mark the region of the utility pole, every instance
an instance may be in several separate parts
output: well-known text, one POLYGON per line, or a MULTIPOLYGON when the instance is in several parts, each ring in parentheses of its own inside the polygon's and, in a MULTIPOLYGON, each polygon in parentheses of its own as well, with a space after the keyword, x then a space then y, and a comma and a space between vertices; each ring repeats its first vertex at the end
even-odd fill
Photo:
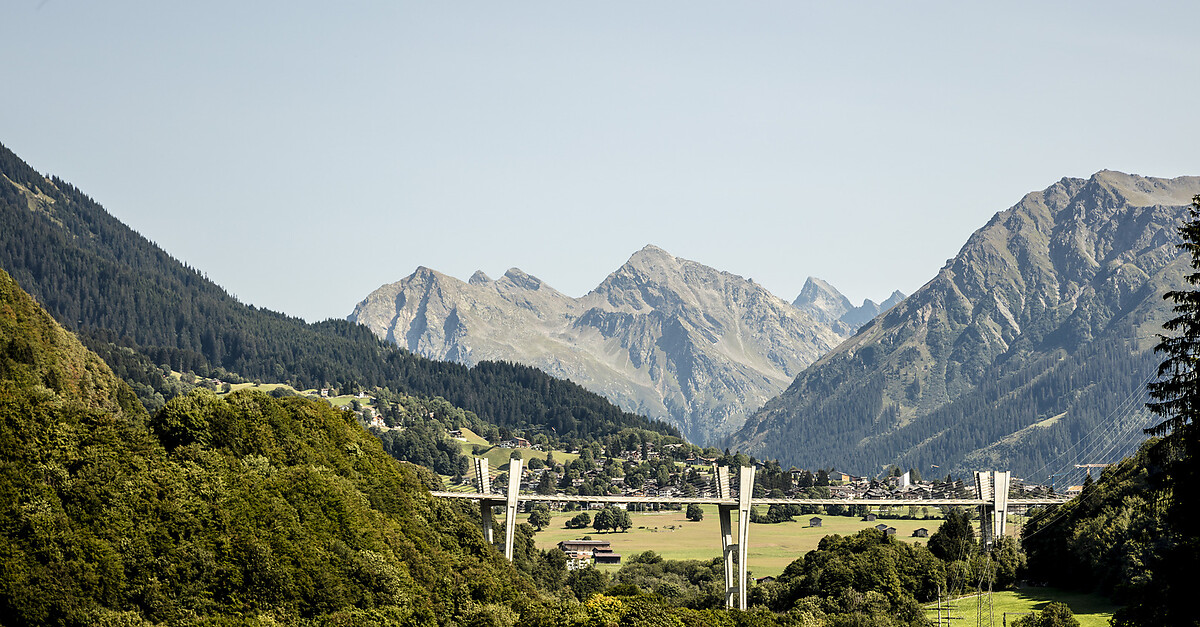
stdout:
POLYGON ((942 592, 940 584, 938 587, 938 600, 937 617, 936 624, 940 626, 942 621, 942 592))

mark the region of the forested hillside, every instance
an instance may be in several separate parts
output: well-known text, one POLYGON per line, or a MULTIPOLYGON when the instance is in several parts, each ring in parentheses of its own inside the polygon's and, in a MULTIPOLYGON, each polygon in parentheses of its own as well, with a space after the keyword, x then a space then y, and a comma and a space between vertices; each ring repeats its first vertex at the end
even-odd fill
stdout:
POLYGON ((16 286, 7 274, 0 273, 0 504, 0 615, 5 625, 89 625, 196 624, 223 616, 231 624, 454 624, 458 621, 508 615, 527 601, 533 589, 483 539, 477 524, 452 503, 431 498, 421 480, 434 480, 425 471, 393 461, 347 414, 319 402, 296 398, 278 400, 254 391, 221 399, 204 389, 176 399, 148 420, 128 388, 16 286))
MULTIPOLYGON (((632 426, 677 435, 675 428, 622 410, 571 382, 555 379, 531 367, 487 361, 472 368, 425 359, 380 341, 368 329, 339 319, 309 324, 297 318, 240 303, 196 270, 185 266, 107 213, 102 207, 66 181, 40 175, 5 147, 0 146, 0 264, 64 326, 81 334, 87 343, 107 354, 120 354, 118 344, 134 350, 152 364, 202 374, 233 372, 247 378, 289 382, 303 388, 352 382, 365 387, 386 387, 428 397, 440 396, 498 426, 519 427, 541 424, 563 437, 595 437, 632 426)), ((144 365, 131 364, 129 371, 144 369, 144 365)))
POLYGON ((868 474, 889 463, 922 469, 934 465, 958 471, 988 467, 1007 468, 1038 481, 1046 481, 1050 459, 1057 460, 1084 437, 1109 459, 1069 459, 1065 464, 1112 461, 1136 446, 1140 428, 1148 423, 1143 390, 1157 361, 1150 351, 1156 333, 1170 312, 1160 295, 1181 285, 1187 261, 1178 251, 1178 227, 1192 196, 1200 191, 1200 177, 1158 179, 1105 171, 1086 179, 1065 179, 1000 213, 974 234, 933 280, 800 374, 785 393, 765 405, 732 439, 730 445, 757 456, 808 467, 830 464, 868 474))

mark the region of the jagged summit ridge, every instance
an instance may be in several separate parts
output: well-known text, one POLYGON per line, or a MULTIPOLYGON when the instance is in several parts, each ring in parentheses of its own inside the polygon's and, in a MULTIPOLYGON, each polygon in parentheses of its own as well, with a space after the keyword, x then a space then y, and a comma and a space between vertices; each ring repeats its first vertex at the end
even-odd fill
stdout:
POLYGON ((660 247, 649 245, 636 252, 589 293, 578 299, 568 297, 515 267, 493 282, 479 272, 467 283, 443 275, 418 272, 374 291, 356 307, 349 319, 364 324, 380 336, 428 357, 474 363, 484 360, 509 360, 532 365, 601 393, 624 408, 677 423, 692 441, 707 442, 738 427, 748 413, 782 390, 801 369, 838 344, 850 331, 844 324, 831 325, 787 303, 748 279, 672 255, 660 247))
POLYGON ((895 291, 880 305, 869 299, 865 299, 862 305, 855 307, 848 298, 827 282, 815 277, 809 276, 800 293, 793 302, 793 306, 806 312, 832 326, 840 325, 844 334, 851 334, 863 325, 903 300, 906 296, 899 291, 895 291))

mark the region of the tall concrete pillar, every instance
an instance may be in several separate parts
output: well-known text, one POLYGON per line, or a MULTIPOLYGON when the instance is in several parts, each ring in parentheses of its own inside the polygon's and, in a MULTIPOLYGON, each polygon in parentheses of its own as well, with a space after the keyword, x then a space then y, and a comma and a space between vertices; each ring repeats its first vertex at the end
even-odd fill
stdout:
POLYGON ((992 527, 993 534, 992 541, 1004 536, 1006 528, 1008 497, 1011 476, 1009 471, 992 471, 993 480, 992 527))
POLYGON ((731 498, 730 493, 729 467, 718 466, 715 462, 712 467, 714 472, 716 493, 717 499, 726 499, 731 498))
POLYGON ((485 540, 489 544, 495 544, 493 525, 493 519, 492 510, 494 501, 483 499, 479 503, 480 507, 481 523, 482 530, 485 540))
MULTIPOLYGON (((755 469, 751 467, 740 468, 738 502, 737 506, 721 504, 717 506, 721 528, 723 560, 725 568, 725 598, 727 607, 734 607, 745 610, 747 605, 747 559, 749 522, 755 469), (736 507, 738 514, 736 542, 732 523, 731 514, 736 507)), ((718 499, 730 499, 729 469, 725 467, 715 467, 718 499)))
POLYGON ((979 498, 986 503, 979 506, 980 532, 982 538, 985 542, 990 537, 991 531, 990 508, 987 503, 992 501, 992 488, 989 471, 974 471, 975 484, 976 490, 979 498))
POLYGON ((748 535, 750 524, 750 512, 754 481, 755 469, 752 465, 741 468, 739 479, 739 508, 738 531, 739 536, 737 545, 738 553, 738 609, 743 610, 747 609, 747 565, 748 535))
POLYGON ((491 494, 490 479, 488 469, 489 461, 485 458, 473 458, 477 484, 480 494, 491 494))
POLYGON ((1006 528, 1008 494, 1010 485, 1011 475, 1010 471, 980 471, 975 473, 976 485, 980 499, 987 502, 980 506, 980 519, 981 535, 984 542, 989 543, 1004 535, 1006 528))
MULTIPOLYGON (((486 498, 480 500, 481 528, 486 541, 490 544, 495 544, 493 525, 492 508, 495 502, 486 498)), ((473 458, 477 484, 480 494, 491 494, 490 479, 488 472, 488 460, 484 458, 473 458)))
POLYGON ((727 505, 718 505, 718 512, 720 523, 725 586, 725 602, 727 607, 734 607, 736 599, 735 571, 736 547, 732 528, 731 513, 735 507, 727 505))
POLYGON ((518 503, 518 496, 520 485, 523 461, 522 457, 510 460, 506 504, 505 539, 505 557, 511 562, 513 558, 513 549, 518 503))
MULTIPOLYGON (((731 516, 734 506, 722 504, 718 504, 718 514, 720 523, 722 552, 724 568, 725 600, 727 607, 734 607, 736 600, 735 570, 736 550, 731 516)), ((722 500, 731 498, 729 475, 729 468, 713 464, 714 477, 717 498, 722 500)))

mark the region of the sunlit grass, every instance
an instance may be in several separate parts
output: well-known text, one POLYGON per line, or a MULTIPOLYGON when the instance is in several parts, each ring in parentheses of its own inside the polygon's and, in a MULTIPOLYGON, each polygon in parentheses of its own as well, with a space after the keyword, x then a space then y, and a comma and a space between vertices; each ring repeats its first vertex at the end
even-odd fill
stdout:
MULTIPOLYGON (((686 520, 683 511, 631 512, 633 527, 626 532, 597 532, 593 529, 577 530, 565 529, 564 523, 579 512, 553 512, 550 526, 535 535, 535 541, 539 549, 551 548, 561 541, 580 538, 584 535, 609 541, 615 552, 625 557, 651 549, 667 559, 686 560, 691 559, 706 560, 722 556, 717 506, 704 506, 705 516, 699 523, 686 520)), ((915 528, 926 527, 932 534, 940 525, 942 520, 890 520, 864 521, 859 517, 821 515, 822 527, 809 527, 810 515, 802 515, 793 522, 770 524, 753 524, 749 529, 748 568, 755 577, 778 576, 789 563, 816 547, 822 537, 833 534, 850 535, 882 523, 897 528, 897 539, 908 542, 924 542, 925 539, 911 537, 915 528)), ((528 515, 521 514, 518 522, 527 522, 528 515)), ((733 519, 735 526, 737 517, 735 512, 733 519)))
MULTIPOLYGON (((1035 587, 1027 587, 1016 590, 998 592, 988 595, 963 597, 944 604, 944 608, 949 606, 949 612, 943 611, 943 618, 950 615, 954 624, 975 624, 982 615, 982 624, 1001 626, 1008 624, 1023 614, 1040 611, 1051 602, 1063 602, 1069 606, 1082 627, 1107 627, 1109 620, 1118 607, 1099 595, 1067 591, 1053 588, 1035 587)), ((937 613, 931 609, 934 605, 927 605, 927 614, 932 620, 937 613)))

